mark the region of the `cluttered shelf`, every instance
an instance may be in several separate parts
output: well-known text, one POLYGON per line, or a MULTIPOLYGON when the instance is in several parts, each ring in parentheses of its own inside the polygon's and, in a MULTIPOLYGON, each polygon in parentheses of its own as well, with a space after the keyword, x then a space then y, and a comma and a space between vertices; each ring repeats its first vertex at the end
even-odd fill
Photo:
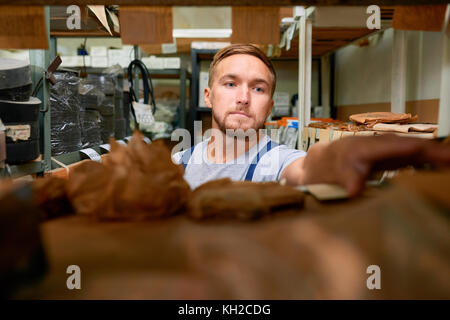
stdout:
MULTIPOLYGON (((425 181, 447 182, 442 188, 448 188, 449 171, 442 180, 432 173, 425 173, 412 177, 405 176, 397 182, 382 188, 368 188, 359 198, 337 202, 322 202, 307 193, 295 209, 282 209, 253 221, 240 221, 232 218, 200 221, 189 216, 185 210, 175 216, 145 221, 101 221, 85 215, 77 214, 47 220, 40 225, 49 270, 41 272, 40 281, 28 283, 15 292, 14 299, 123 299, 132 296, 138 299, 338 299, 413 299, 446 297, 449 293, 446 283, 438 280, 446 274, 443 264, 424 265, 417 251, 419 246, 421 254, 432 254, 446 262, 447 252, 437 250, 448 243, 447 223, 443 217, 445 197, 438 201, 439 188, 436 184, 431 191, 424 192, 425 181), (64 285, 67 279, 66 268, 74 262, 88 272, 83 279, 83 290, 68 290, 64 285), (366 290, 367 268, 373 262, 383 271, 383 290, 366 290), (402 270, 402 276, 398 278, 398 270, 402 270), (411 257, 405 260, 398 257, 411 257), (382 211, 390 214, 378 214, 382 211)), ((226 199, 226 193, 222 192, 217 207, 226 199)), ((248 190, 250 196, 257 195, 248 190)))
MULTIPOLYGON (((149 68, 148 71, 152 78, 165 79, 178 79, 184 74, 185 78, 189 80, 191 79, 191 73, 184 68, 174 68, 154 69, 149 68)), ((81 68, 83 67, 71 67, 74 69, 79 71, 83 70, 87 73, 102 73, 105 68, 91 67, 81 68)), ((128 72, 128 68, 123 68, 124 74, 124 78, 128 77, 127 70, 128 72)), ((139 73, 139 78, 143 77, 139 73)))

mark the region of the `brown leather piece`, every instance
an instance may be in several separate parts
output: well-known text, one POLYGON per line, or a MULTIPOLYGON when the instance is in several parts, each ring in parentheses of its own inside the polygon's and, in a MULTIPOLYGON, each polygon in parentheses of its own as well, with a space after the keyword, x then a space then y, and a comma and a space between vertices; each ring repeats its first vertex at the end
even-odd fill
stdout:
POLYGON ((370 112, 368 113, 354 114, 350 116, 350 120, 356 123, 361 124, 366 124, 370 127, 378 123, 410 123, 418 120, 417 115, 413 117, 409 114, 398 114, 390 112, 370 112))
POLYGON ((363 131, 367 130, 368 127, 364 124, 352 123, 348 123, 341 121, 331 122, 311 122, 308 126, 308 127, 321 129, 330 129, 342 131, 347 131, 354 132, 363 131))
MULTIPOLYGON (((251 222, 233 221, 214 221, 199 223, 182 215, 159 221, 117 223, 107 222, 98 223, 79 215, 46 221, 41 227, 49 262, 50 272, 46 278, 32 287, 17 293, 16 298, 36 299, 447 299, 450 295, 450 242, 448 210, 419 192, 413 194, 401 184, 395 183, 384 188, 370 189, 356 199, 323 204, 307 194, 303 210, 282 211, 285 215, 277 214, 271 218, 251 222), (82 269, 82 290, 66 290, 67 266, 76 263, 82 269), (366 271, 370 265, 379 265, 381 273, 381 289, 370 290, 366 285, 371 274, 366 271)), ((418 173, 409 179, 411 184, 441 176, 445 184, 438 184, 448 190, 449 171, 435 174, 431 172, 418 173)))
POLYGON ((189 204, 189 216, 195 219, 222 218, 235 218, 245 220, 256 219, 282 209, 292 208, 299 209, 303 208, 304 194, 298 190, 288 186, 283 186, 275 182, 270 182, 256 183, 248 181, 232 181, 228 178, 208 182, 195 189, 189 204))
POLYGON ((67 179, 50 176, 45 178, 39 178, 33 181, 32 185, 33 191, 33 202, 43 213, 43 220, 51 219, 65 215, 74 212, 67 196, 67 179))
POLYGON ((191 192, 189 186, 183 178, 183 169, 172 162, 169 150, 161 144, 155 142, 149 145, 144 142, 140 134, 135 133, 126 148, 111 139, 111 153, 104 159, 102 164, 88 161, 75 168, 70 174, 68 186, 68 196, 75 210, 79 214, 91 215, 99 219, 126 220, 136 220, 165 217, 173 215, 185 207, 191 192))

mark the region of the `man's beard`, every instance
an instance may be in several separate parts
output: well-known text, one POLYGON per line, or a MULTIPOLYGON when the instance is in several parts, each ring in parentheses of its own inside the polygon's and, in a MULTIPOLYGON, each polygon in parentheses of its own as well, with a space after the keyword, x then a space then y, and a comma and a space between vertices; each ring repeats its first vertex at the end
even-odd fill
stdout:
POLYGON ((254 127, 250 127, 246 129, 242 129, 238 127, 234 128, 227 128, 225 124, 227 116, 229 116, 229 113, 225 114, 223 120, 219 119, 219 118, 214 111, 214 106, 212 109, 212 116, 218 127, 218 129, 224 133, 226 133, 227 130, 243 130, 244 132, 249 129, 252 129, 258 131, 258 130, 263 128, 264 125, 264 121, 261 121, 261 123, 256 123, 256 126, 254 127))

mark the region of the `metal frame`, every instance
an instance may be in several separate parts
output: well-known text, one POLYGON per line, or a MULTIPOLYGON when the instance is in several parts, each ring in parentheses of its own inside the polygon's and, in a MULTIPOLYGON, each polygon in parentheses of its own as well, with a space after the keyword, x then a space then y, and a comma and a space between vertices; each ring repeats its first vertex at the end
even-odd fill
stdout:
POLYGON ((392 63, 391 92, 391 112, 398 113, 405 113, 406 109, 406 90, 407 46, 407 30, 394 30, 393 42, 392 63))
POLYGON ((42 175, 46 171, 51 170, 51 155, 50 132, 50 118, 51 112, 50 108, 46 109, 49 105, 49 86, 45 76, 45 71, 56 54, 55 40, 49 38, 50 30, 50 25, 49 21, 50 17, 50 7, 45 5, 45 17, 47 34, 47 38, 49 46, 48 50, 29 50, 30 65, 32 66, 32 77, 33 87, 37 84, 39 80, 43 77, 42 88, 38 93, 38 98, 42 101, 41 110, 49 110, 44 113, 41 112, 39 117, 40 127, 40 152, 42 159, 29 162, 23 164, 9 165, 0 172, 0 176, 5 176, 18 177, 31 174, 37 174, 42 175))
MULTIPOLYGON (((150 75, 154 78, 159 78, 162 76, 173 76, 180 79, 180 108, 179 117, 180 115, 179 124, 179 128, 186 128, 186 84, 186 80, 190 79, 190 75, 183 67, 179 69, 149 69, 150 75)), ((51 157, 66 165, 68 165, 87 159, 89 159, 84 153, 80 152, 81 150, 63 154, 51 157)), ((100 155, 108 153, 107 151, 99 146, 96 146, 88 148, 93 149, 100 155)), ((55 169, 62 167, 60 165, 53 161, 51 163, 51 169, 55 169)), ((94 71, 100 71, 104 68, 87 68, 86 70, 88 73, 94 71)))
POLYGON ((450 21, 450 5, 447 5, 447 7, 444 24, 443 23, 442 40, 442 63, 440 97, 439 107, 438 122, 438 137, 445 137, 450 136, 450 93, 449 89, 450 85, 450 21))
POLYGON ((210 55, 212 56, 219 50, 215 49, 191 49, 191 62, 192 74, 191 85, 190 106, 189 129, 192 139, 191 143, 195 142, 194 141, 194 121, 197 119, 199 112, 211 112, 211 109, 202 107, 201 109, 199 106, 199 87, 200 65, 200 55, 210 55))
POLYGON ((298 150, 302 148, 302 138, 303 128, 309 124, 311 111, 311 79, 312 49, 312 21, 305 16, 300 16, 299 27, 299 68, 298 77, 299 75, 298 84, 298 112, 299 124, 297 145, 298 150))

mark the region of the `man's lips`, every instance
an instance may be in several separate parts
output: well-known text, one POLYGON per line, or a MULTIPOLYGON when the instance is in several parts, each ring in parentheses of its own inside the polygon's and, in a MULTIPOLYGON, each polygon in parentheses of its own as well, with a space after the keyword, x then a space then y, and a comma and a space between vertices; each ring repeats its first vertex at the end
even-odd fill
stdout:
POLYGON ((231 112, 228 114, 233 115, 239 115, 244 116, 250 118, 250 116, 244 112, 241 112, 237 111, 235 112, 231 112))

